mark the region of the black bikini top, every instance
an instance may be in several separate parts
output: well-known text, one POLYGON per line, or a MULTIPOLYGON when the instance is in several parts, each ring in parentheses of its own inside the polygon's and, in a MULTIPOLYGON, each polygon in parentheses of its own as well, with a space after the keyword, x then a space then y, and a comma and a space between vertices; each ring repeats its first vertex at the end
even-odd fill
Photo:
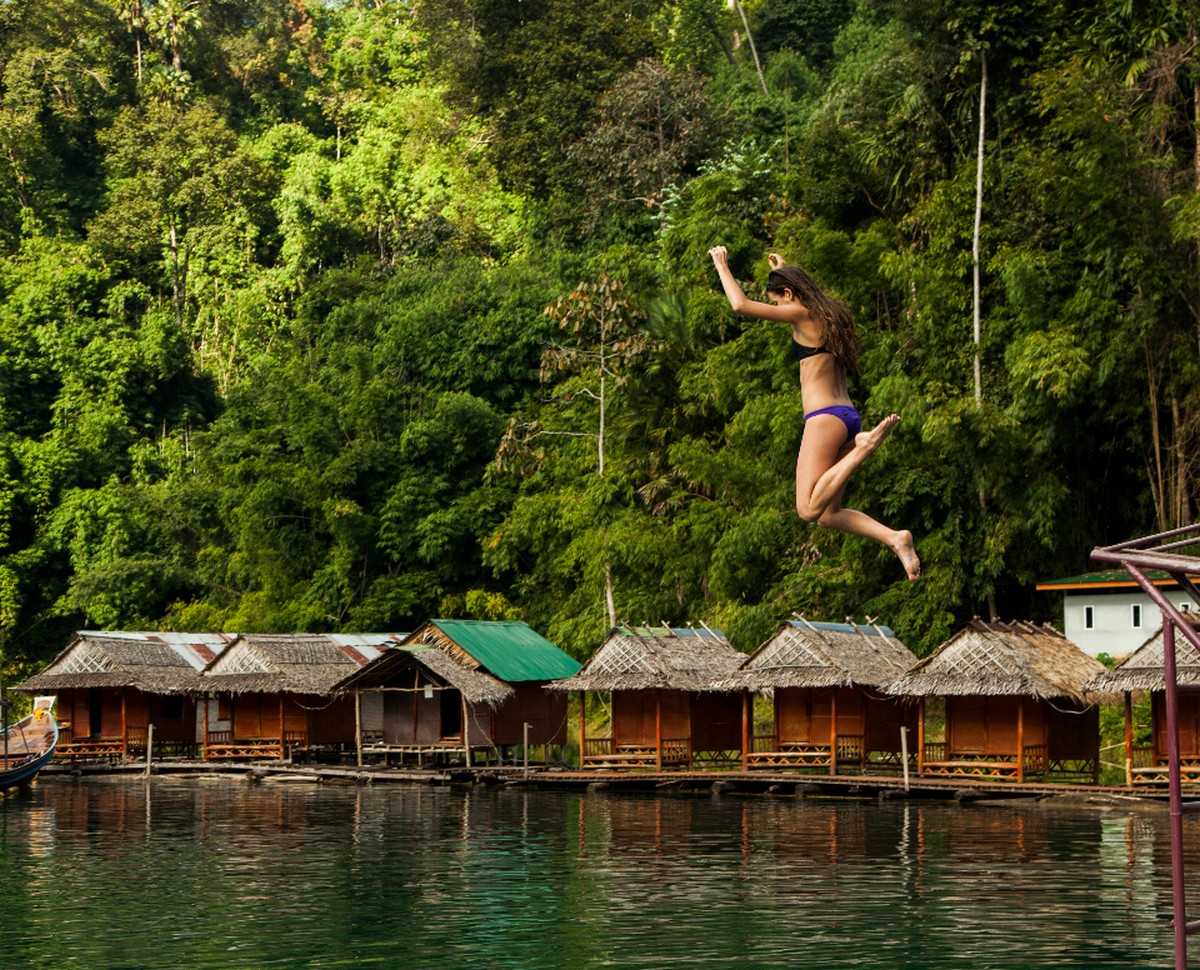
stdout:
POLYGON ((794 359, 801 361, 820 354, 831 353, 828 349, 822 346, 816 347, 802 344, 793 338, 791 350, 794 359))

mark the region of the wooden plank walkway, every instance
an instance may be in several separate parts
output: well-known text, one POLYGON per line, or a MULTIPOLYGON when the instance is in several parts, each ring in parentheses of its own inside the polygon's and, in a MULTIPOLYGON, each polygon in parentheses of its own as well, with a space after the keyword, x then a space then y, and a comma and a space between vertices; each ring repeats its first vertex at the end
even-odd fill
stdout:
MULTIPOLYGON (((1086 801, 1150 805, 1166 801, 1167 793, 1136 787, 1057 783, 1024 783, 911 776, 908 792, 900 776, 821 775, 784 772, 721 770, 699 771, 595 770, 510 766, 463 767, 446 769, 367 766, 299 765, 284 761, 241 764, 183 760, 151 762, 152 777, 227 776, 250 780, 281 780, 360 784, 414 783, 431 785, 468 784, 530 787, 548 791, 599 791, 657 793, 719 793, 803 797, 901 798, 970 801, 986 799, 1033 798, 1064 796, 1086 801)), ((144 761, 112 764, 50 764, 41 772, 44 778, 114 777, 144 775, 144 761)))

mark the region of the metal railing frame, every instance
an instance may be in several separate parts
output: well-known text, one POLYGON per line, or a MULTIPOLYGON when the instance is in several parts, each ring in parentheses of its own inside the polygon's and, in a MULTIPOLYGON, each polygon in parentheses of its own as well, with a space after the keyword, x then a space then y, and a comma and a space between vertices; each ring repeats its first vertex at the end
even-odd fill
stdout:
POLYGON ((1200 811, 1200 802, 1183 802, 1180 763, 1178 721, 1178 687, 1176 661, 1176 634, 1182 634, 1200 653, 1200 633, 1175 605, 1161 592, 1147 573, 1152 570, 1164 571, 1200 604, 1200 589, 1195 580, 1200 578, 1200 556, 1182 555, 1174 550, 1200 546, 1200 524, 1195 524, 1093 550, 1092 560, 1117 564, 1124 568, 1160 609, 1163 619, 1163 642, 1171 848, 1174 946, 1176 970, 1187 970, 1187 936, 1200 930, 1200 920, 1189 922, 1187 918, 1183 840, 1183 814, 1200 811))

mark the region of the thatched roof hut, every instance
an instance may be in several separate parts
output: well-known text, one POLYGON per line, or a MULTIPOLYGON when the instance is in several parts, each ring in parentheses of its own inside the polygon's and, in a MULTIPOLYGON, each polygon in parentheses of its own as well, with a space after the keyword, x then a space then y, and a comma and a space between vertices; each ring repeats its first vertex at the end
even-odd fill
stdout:
POLYGON ((809 688, 862 687, 881 688, 895 681, 917 662, 917 658, 887 627, 846 623, 813 622, 800 618, 787 621, 778 628, 775 634, 746 659, 740 671, 722 684, 730 689, 744 688, 758 691, 776 688, 809 688))
POLYGON ((522 622, 432 619, 405 637, 399 646, 342 679, 334 688, 340 693, 353 693, 359 705, 373 697, 382 705, 381 731, 363 729, 379 738, 373 749, 399 752, 460 751, 469 761, 472 747, 496 748, 516 744, 538 745, 561 744, 565 739, 567 705, 565 696, 542 690, 547 681, 577 673, 580 664, 522 622))
POLYGON ((242 634, 205 668, 198 686, 200 690, 233 694, 254 693, 289 693, 321 696, 329 694, 335 685, 350 673, 379 656, 382 650, 399 642, 399 635, 383 633, 366 635, 328 634, 242 634))
POLYGON ((696 691, 741 689, 721 685, 734 675, 745 659, 720 632, 707 629, 632 627, 621 627, 612 629, 601 646, 576 675, 549 685, 550 689, 565 691, 597 691, 658 689, 696 691))
POLYGON ((29 694, 57 694, 65 690, 100 688, 134 688, 152 694, 179 694, 200 689, 200 673, 233 639, 232 635, 204 633, 129 632, 121 631, 79 631, 67 646, 46 668, 13 689, 29 694))
MULTIPOLYGON (((1085 683, 1084 687, 1089 690, 1110 692, 1165 691, 1164 630, 1160 629, 1114 669, 1101 672, 1085 683)), ((1176 683, 1183 688, 1200 688, 1200 653, 1183 635, 1176 635, 1176 683)))
POLYGON ((1050 625, 1040 627, 1024 622, 987 622, 976 619, 955 634, 933 653, 886 687, 888 693, 901 696, 999 696, 1030 697, 1041 700, 1068 698, 1080 704, 1092 703, 1099 699, 1084 685, 1105 670, 1098 661, 1085 654, 1050 625))

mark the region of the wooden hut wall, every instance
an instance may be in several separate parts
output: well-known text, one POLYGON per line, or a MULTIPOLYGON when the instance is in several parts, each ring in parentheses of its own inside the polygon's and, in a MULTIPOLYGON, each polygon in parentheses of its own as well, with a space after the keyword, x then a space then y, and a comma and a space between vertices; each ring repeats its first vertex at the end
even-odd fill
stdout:
MULTIPOLYGON (((691 694, 692 713, 691 718, 691 746, 693 751, 715 751, 742 750, 742 695, 738 692, 704 692, 691 694)), ((664 737, 673 736, 664 730, 664 737)))
POLYGON ((1024 712, 1020 712, 1021 698, 1014 696, 972 696, 949 696, 946 701, 946 730, 947 752, 949 756, 968 754, 986 756, 1012 755, 1017 752, 1019 717, 1023 719, 1023 743, 1028 746, 1046 743, 1045 703, 1027 698, 1024 701, 1024 712))
MULTIPOLYGON (((231 714, 234 739, 279 738, 281 721, 284 733, 308 733, 307 713, 293 694, 249 692, 233 696, 231 702, 231 714)), ((325 701, 321 698, 305 698, 314 706, 325 701)), ((353 728, 349 737, 353 741, 353 728)))
POLYGON ((612 695, 612 736, 614 745, 654 746, 657 742, 658 705, 661 697, 661 729, 663 738, 689 738, 691 729, 689 693, 685 691, 647 689, 643 690, 613 690, 612 695))
POLYGON ((356 717, 353 696, 343 696, 334 698, 312 696, 294 698, 294 702, 305 717, 309 744, 326 745, 354 744, 356 728, 356 717))
MULTIPOLYGON (((1178 718, 1179 752, 1181 757, 1193 758, 1200 757, 1200 692, 1181 689, 1178 694, 1178 718)), ((1152 691, 1151 699, 1154 753, 1156 760, 1163 761, 1167 758, 1166 699, 1165 691, 1152 691)))
POLYGON ((129 689, 126 693, 126 728, 147 729, 148 725, 153 724, 155 742, 197 742, 196 703, 193 698, 174 695, 144 693, 135 689, 129 689))
POLYGON ((462 695, 458 690, 442 687, 425 678, 420 686, 429 688, 428 692, 421 690, 385 691, 383 702, 383 742, 390 745, 435 745, 444 738, 459 738, 462 731, 462 695))
MULTIPOLYGON (((62 734, 62 740, 67 741, 89 738, 93 733, 93 725, 91 721, 91 710, 90 697, 92 692, 88 689, 69 688, 61 691, 58 696, 57 707, 59 720, 68 723, 62 734)), ((97 707, 97 719, 94 725, 96 736, 100 736, 99 707, 97 707)))
POLYGON ((919 716, 919 706, 896 698, 876 697, 864 692, 864 744, 867 751, 902 752, 901 727, 909 730, 909 748, 914 750, 917 739, 919 716))
POLYGON ((780 688, 775 691, 775 712, 777 737, 780 743, 789 742, 815 744, 828 744, 831 730, 832 702, 836 695, 837 730, 840 735, 862 735, 864 722, 863 698, 860 691, 854 688, 780 688))
POLYGON ((493 721, 494 743, 503 745, 522 744, 524 739, 524 723, 529 722, 529 743, 538 745, 547 744, 563 744, 566 740, 566 730, 568 695, 564 692, 545 690, 542 682, 512 682, 514 695, 495 708, 493 721))
POLYGON ((1048 757, 1053 761, 1085 759, 1096 760, 1099 756, 1099 709, 1095 706, 1085 709, 1072 709, 1065 700, 1044 707, 1045 733, 1048 757))

